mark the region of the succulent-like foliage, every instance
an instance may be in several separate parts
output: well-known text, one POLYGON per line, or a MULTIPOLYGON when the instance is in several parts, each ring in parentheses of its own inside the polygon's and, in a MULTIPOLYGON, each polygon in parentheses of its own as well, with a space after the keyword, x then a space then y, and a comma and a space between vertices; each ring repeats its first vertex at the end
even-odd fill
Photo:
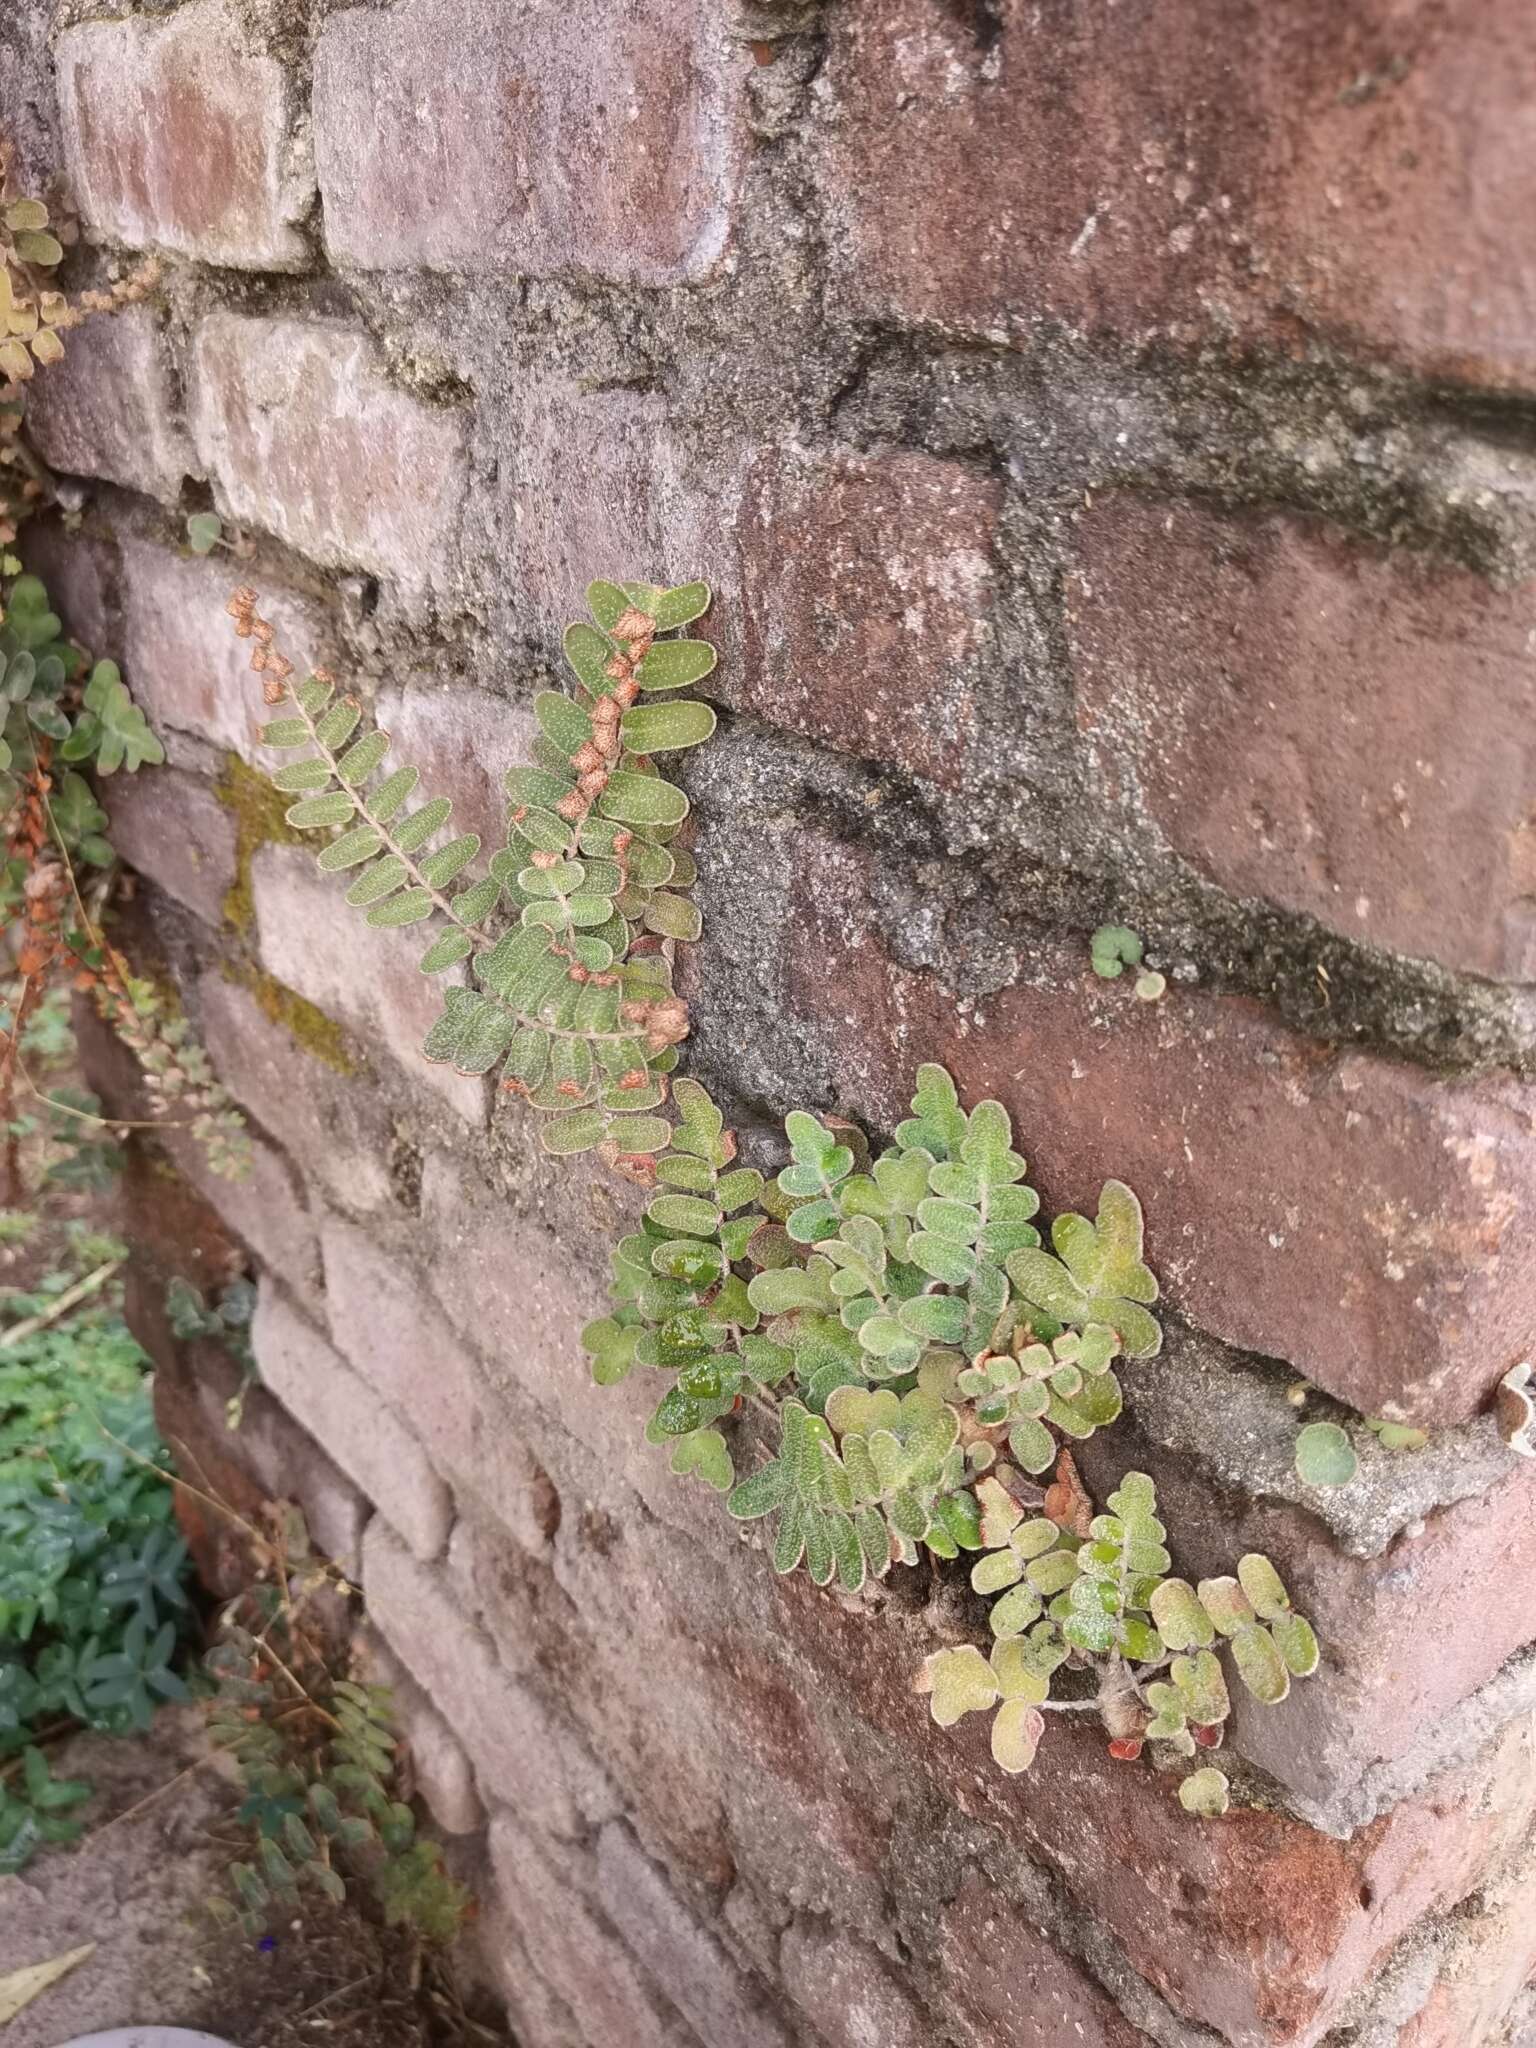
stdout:
POLYGON ((1298 1476, 1307 1484, 1328 1488, 1346 1486, 1354 1477, 1358 1468, 1358 1459, 1347 1433, 1336 1423, 1320 1421, 1307 1424, 1298 1433, 1295 1451, 1295 1465, 1298 1476))
POLYGON ((688 1014, 672 988, 670 947, 699 934, 691 857, 673 841, 690 808, 685 793, 659 775, 652 757, 698 745, 715 730, 711 707, 675 694, 709 674, 717 658, 709 643, 675 635, 707 609, 710 592, 701 582, 675 588, 595 582, 588 591, 593 622, 571 626, 564 641, 575 692, 541 692, 533 705, 540 729, 532 762, 508 773, 508 840, 485 860, 475 833, 449 834, 452 805, 444 796, 417 801, 419 772, 411 765, 386 765, 388 734, 362 728, 362 708, 321 671, 296 683, 250 590, 237 591, 229 608, 239 634, 256 642, 253 661, 270 703, 287 709, 263 730, 263 743, 295 756, 272 776, 276 788, 295 797, 289 824, 325 834, 319 867, 352 876, 345 899, 376 927, 432 924, 421 970, 434 976, 465 965, 470 978, 449 988, 423 1054, 468 1075, 501 1067, 502 1085, 553 1116, 544 1143, 561 1155, 610 1144, 615 1155, 650 1156, 666 1143, 666 1125, 652 1113, 663 1103, 688 1014))
POLYGON ((238 1905, 215 1900, 254 1934, 276 1913, 290 1918, 307 1892, 341 1903, 348 1895, 348 1879, 361 1878, 374 1893, 388 1926, 403 1925, 427 1939, 448 1942, 460 1931, 469 1911, 469 1895, 445 1870, 440 1843, 418 1835, 414 1813, 398 1795, 392 1696, 387 1688, 336 1677, 303 1652, 309 1638, 290 1609, 271 1618, 259 1638, 229 1615, 206 1662, 216 1688, 209 1715, 210 1736, 235 1762, 245 1795, 238 1815, 253 1837, 253 1854, 231 1864, 229 1874, 238 1905), (275 1670, 269 1647, 274 1637, 282 1665, 275 1670))
POLYGON ((1137 967, 1142 962, 1144 947, 1139 934, 1129 927, 1105 924, 1094 931, 1090 944, 1091 963, 1095 973, 1106 980, 1119 978, 1126 967, 1137 967))

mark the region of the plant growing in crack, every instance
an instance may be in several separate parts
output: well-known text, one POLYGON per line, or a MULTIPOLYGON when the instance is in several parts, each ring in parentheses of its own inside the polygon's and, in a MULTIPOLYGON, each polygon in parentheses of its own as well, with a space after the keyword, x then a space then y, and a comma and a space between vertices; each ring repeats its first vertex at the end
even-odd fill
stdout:
MULTIPOLYGON (((1120 1416, 1119 1358, 1156 1356, 1162 1343, 1137 1196, 1110 1180, 1092 1216, 1058 1215, 1046 1245, 1007 1109, 995 1100, 964 1108, 944 1067, 921 1065, 910 1115, 878 1154, 856 1125, 796 1109, 785 1122, 789 1160, 773 1177, 742 1163, 721 1111, 697 1080, 673 1077, 688 1011, 671 986, 674 947, 699 935, 691 859, 677 838, 689 805, 651 758, 709 738, 714 711, 678 694, 713 670, 713 647, 679 634, 708 608, 706 586, 590 585, 591 620, 566 632, 574 694, 541 693, 533 761, 508 774, 507 844, 484 859, 476 834, 453 834, 447 798, 419 800, 416 769, 385 766, 391 743, 325 673, 298 679, 247 588, 228 607, 278 716, 262 737, 295 757, 272 780, 294 799, 288 822, 321 835, 320 868, 353 875, 346 898, 373 926, 433 925, 422 972, 461 970, 423 1051, 473 1076, 500 1066, 502 1086, 550 1114, 543 1143, 557 1155, 593 1150, 651 1193, 642 1221, 614 1249, 611 1311, 582 1332, 598 1384, 655 1373, 659 1396, 645 1431, 673 1466, 719 1492, 736 1521, 765 1525, 774 1568, 853 1593, 897 1568, 969 1556, 972 1589, 990 1599, 991 1654, 972 1644, 937 1649, 919 1677, 941 1725, 993 1708, 993 1754, 1007 1772, 1028 1767, 1050 1710, 1097 1712, 1115 1756, 1187 1760, 1218 1743, 1230 1707, 1218 1642, 1255 1698, 1276 1702, 1318 1663, 1318 1646, 1267 1558, 1244 1556, 1235 1576, 1190 1584, 1174 1576, 1151 1478, 1127 1472, 1097 1515, 1070 1452, 1120 1416)), ((1192 1813, 1224 1810, 1227 1778, 1210 1764, 1186 1777, 1179 1796, 1192 1813)), ((1100 951, 1115 973, 1141 959, 1137 935, 1118 931, 1100 951)))

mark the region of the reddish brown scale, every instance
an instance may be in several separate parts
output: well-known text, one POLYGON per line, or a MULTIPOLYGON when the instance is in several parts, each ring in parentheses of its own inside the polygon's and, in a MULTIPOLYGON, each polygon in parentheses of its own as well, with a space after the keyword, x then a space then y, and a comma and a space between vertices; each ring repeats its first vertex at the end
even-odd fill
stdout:
POLYGON ((571 766, 577 772, 578 776, 589 773, 603 765, 604 756, 591 741, 586 741, 571 757, 571 766))
POLYGON ((1116 1760, 1129 1762, 1138 1760, 1142 1754, 1143 1742, 1141 1738, 1124 1738, 1112 1741, 1108 1745, 1108 1752, 1116 1760))
POLYGON ((546 870, 560 863, 561 856, 554 852, 543 850, 535 850, 530 856, 530 865, 539 870, 546 870))
POLYGON ((621 1076, 616 1085, 620 1090, 631 1090, 644 1086, 648 1079, 648 1068, 632 1068, 621 1076))
POLYGON ((1205 1748, 1213 1748, 1219 1746, 1222 1740, 1224 1731, 1222 1724, 1212 1724, 1192 1727, 1190 1732, 1198 1745, 1205 1748))
POLYGON ((557 1083, 556 1092, 564 1097, 579 1097, 583 1091, 574 1081, 569 1080, 557 1083))
POLYGON ((557 813, 569 822, 579 822, 585 815, 590 806, 587 800, 577 791, 573 791, 556 806, 557 813))
POLYGON ((639 693, 638 685, 631 680, 618 685, 613 692, 612 701, 626 709, 634 704, 639 693))

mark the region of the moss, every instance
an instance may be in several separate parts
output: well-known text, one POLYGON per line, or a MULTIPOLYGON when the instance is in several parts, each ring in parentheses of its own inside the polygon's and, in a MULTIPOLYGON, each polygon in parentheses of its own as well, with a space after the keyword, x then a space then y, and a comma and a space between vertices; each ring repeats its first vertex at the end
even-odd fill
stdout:
POLYGON ((363 1061, 357 1056, 344 1029, 323 1010, 253 964, 230 962, 224 968, 225 978, 249 991, 268 1020, 284 1029, 299 1047, 349 1079, 363 1071, 363 1061))
POLYGON ((244 938, 254 927, 254 902, 250 867, 261 846, 275 843, 304 844, 305 835, 289 825, 285 817, 289 799, 273 787, 269 779, 232 752, 225 756, 223 771, 214 791, 219 801, 232 814, 236 827, 235 878, 225 895, 222 910, 227 927, 244 938))

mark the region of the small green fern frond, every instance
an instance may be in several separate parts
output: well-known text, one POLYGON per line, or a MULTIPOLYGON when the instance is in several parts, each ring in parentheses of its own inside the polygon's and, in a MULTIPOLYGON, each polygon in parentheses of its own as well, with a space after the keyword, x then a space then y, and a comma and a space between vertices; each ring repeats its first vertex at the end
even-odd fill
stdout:
POLYGON ((449 836, 452 802, 435 796, 406 811, 421 777, 409 764, 383 771, 391 742, 381 730, 358 733, 363 711, 322 670, 296 684, 250 589, 236 591, 228 608, 239 635, 257 642, 252 659, 269 703, 290 708, 262 730, 263 744, 300 754, 271 777, 276 788, 295 797, 287 822, 327 835, 317 863, 325 873, 355 872, 345 900, 382 929, 435 921, 420 967, 432 976, 467 963, 474 983, 450 987, 423 1049, 426 1058, 476 1076, 502 1065, 502 1086, 554 1115, 545 1144, 562 1155, 604 1144, 636 1157, 665 1147, 667 1124, 657 1116, 689 1018, 673 988, 670 946, 699 937, 700 917, 687 895, 696 869, 674 837, 688 815, 688 797, 658 774, 652 756, 701 744, 716 728, 711 707, 675 694, 710 673, 717 656, 707 641, 668 637, 708 608, 708 586, 596 582, 588 590, 593 622, 572 625, 564 641, 577 692, 539 694, 533 761, 508 773, 508 842, 473 876, 482 846, 474 833, 449 836))

